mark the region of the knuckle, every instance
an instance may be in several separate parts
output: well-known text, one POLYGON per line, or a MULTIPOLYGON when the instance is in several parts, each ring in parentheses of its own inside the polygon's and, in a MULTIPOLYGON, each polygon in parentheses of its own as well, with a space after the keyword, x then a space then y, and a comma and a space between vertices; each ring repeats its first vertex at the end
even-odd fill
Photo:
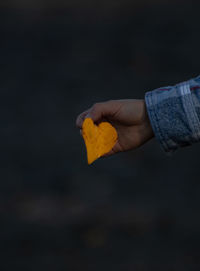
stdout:
POLYGON ((99 110, 99 109, 101 105, 101 103, 95 103, 92 107, 92 111, 96 111, 99 110))

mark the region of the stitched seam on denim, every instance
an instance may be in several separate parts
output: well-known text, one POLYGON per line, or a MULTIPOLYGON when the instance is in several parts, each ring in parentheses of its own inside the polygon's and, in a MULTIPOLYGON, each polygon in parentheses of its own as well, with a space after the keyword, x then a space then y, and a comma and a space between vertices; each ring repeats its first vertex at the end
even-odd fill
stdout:
POLYGON ((189 96, 189 100, 190 100, 192 106, 192 110, 195 118, 196 119, 195 124, 196 134, 196 138, 199 142, 200 138, 200 123, 197 113, 195 109, 195 106, 192 95, 193 95, 192 92, 189 96))
POLYGON ((197 142, 198 140, 199 142, 200 137, 199 139, 200 127, 200 123, 197 115, 195 110, 195 106, 193 101, 192 98, 192 93, 190 92, 185 95, 181 95, 182 97, 183 102, 184 106, 187 116, 188 122, 191 123, 192 127, 191 128, 193 131, 194 132, 193 136, 197 142), (188 116, 193 116, 189 118, 188 116), (189 106, 188 108, 188 104, 189 102, 189 106))

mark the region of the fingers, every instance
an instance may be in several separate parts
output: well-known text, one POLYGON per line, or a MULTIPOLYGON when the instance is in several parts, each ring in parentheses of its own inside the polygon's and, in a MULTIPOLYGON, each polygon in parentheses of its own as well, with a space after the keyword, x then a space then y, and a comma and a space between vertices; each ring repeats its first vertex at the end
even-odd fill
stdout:
POLYGON ((93 119, 93 121, 97 123, 107 117, 111 117, 115 115, 119 110, 121 105, 120 101, 112 101, 112 100, 110 101, 99 103, 94 104, 91 108, 86 111, 85 111, 78 116, 76 123, 77 127, 81 129, 82 127, 83 122, 85 118, 89 118, 93 119))
POLYGON ((85 111, 78 116, 76 120, 76 126, 80 129, 82 129, 82 125, 85 118, 89 111, 90 110, 87 110, 85 111))
POLYGON ((106 101, 108 102, 98 103, 94 104, 90 110, 89 111, 87 117, 88 117, 92 118, 94 122, 96 122, 100 121, 104 118, 113 116, 116 112, 118 109, 118 105, 117 101, 106 101))

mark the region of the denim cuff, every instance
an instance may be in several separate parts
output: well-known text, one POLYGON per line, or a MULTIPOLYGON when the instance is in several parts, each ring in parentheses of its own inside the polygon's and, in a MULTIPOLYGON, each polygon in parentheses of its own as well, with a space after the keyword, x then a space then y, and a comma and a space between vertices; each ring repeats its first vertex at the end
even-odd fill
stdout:
POLYGON ((194 102, 194 98, 191 92, 190 87, 190 81, 172 86, 158 89, 145 93, 145 99, 147 110, 152 127, 156 138, 160 143, 164 151, 168 153, 173 153, 177 148, 187 146, 200 141, 200 123, 199 119, 194 102))
POLYGON ((168 134, 165 133, 163 128, 163 124, 164 126, 163 120, 161 124, 160 118, 158 114, 157 107, 157 96, 155 92, 153 91, 149 92, 148 91, 145 95, 145 100, 148 114, 150 121, 155 137, 162 147, 165 152, 170 152, 170 150, 175 149, 175 145, 173 143, 171 147, 169 144, 169 141, 168 134))

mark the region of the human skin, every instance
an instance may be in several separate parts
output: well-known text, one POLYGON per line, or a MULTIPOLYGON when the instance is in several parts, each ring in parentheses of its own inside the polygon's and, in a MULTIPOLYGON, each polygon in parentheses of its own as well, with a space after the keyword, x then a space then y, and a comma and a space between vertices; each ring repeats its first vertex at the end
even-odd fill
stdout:
POLYGON ((76 120, 76 124, 77 128, 82 129, 82 125, 85 118, 90 118, 97 124, 103 121, 108 121, 114 126, 117 131, 118 135, 118 139, 115 145, 111 151, 103 156, 109 156, 115 154, 119 152, 123 152, 138 148, 139 147, 154 137, 154 135, 149 119, 146 107, 145 101, 142 99, 125 99, 123 100, 111 100, 94 104, 92 107, 83 112, 78 116, 76 120))

